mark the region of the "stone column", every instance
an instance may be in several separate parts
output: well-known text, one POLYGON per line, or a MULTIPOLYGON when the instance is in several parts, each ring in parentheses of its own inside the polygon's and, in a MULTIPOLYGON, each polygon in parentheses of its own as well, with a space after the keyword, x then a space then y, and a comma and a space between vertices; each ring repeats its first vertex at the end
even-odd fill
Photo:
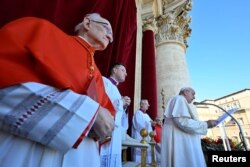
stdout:
MULTIPOLYGON (((136 0, 137 14, 137 32, 136 43, 136 47, 135 70, 135 75, 134 92, 134 102, 133 100, 134 106, 133 111, 137 111, 140 106, 141 92, 141 65, 142 47, 142 25, 143 25, 142 21, 142 17, 141 15, 142 11, 141 0, 136 0)), ((131 115, 130 118, 130 124, 132 121, 132 116, 134 115, 131 115)))
POLYGON ((156 61, 157 83, 158 107, 159 115, 163 115, 163 108, 162 104, 164 104, 162 96, 162 92, 164 92, 165 105, 170 98, 178 93, 179 89, 184 86, 190 86, 191 84, 187 65, 186 60, 186 52, 187 44, 186 39, 191 34, 191 30, 189 26, 191 19, 187 14, 188 11, 191 10, 191 5, 190 1, 183 1, 183 3, 175 4, 177 6, 171 6, 168 4, 164 4, 164 8, 163 15, 159 16, 156 20, 157 22, 158 32, 155 37, 156 37, 156 61))

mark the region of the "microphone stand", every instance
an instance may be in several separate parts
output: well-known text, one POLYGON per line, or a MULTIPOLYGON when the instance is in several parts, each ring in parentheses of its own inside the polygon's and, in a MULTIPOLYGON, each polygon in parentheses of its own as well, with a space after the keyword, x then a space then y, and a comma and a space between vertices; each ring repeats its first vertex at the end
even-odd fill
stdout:
POLYGON ((197 105, 211 105, 216 107, 220 109, 233 119, 234 121, 237 125, 239 129, 239 136, 241 140, 241 141, 243 144, 245 151, 246 151, 248 150, 245 137, 241 127, 238 121, 229 113, 224 109, 221 107, 217 105, 211 103, 195 102, 192 104, 197 105))

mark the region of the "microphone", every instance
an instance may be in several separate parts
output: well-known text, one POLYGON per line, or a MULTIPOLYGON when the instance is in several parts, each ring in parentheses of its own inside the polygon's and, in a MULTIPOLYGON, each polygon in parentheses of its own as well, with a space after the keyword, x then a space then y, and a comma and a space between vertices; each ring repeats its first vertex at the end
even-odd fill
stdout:
POLYGON ((203 103, 197 102, 193 102, 193 105, 201 105, 203 103))
POLYGON ((194 105, 211 105, 216 107, 220 109, 233 119, 236 124, 238 125, 239 131, 239 135, 245 149, 246 152, 248 150, 247 147, 246 141, 244 136, 244 132, 243 134, 242 129, 238 121, 229 113, 224 109, 221 107, 217 105, 212 103, 198 102, 193 102, 194 105))
POLYGON ((215 105, 211 103, 199 102, 193 102, 193 105, 215 105))

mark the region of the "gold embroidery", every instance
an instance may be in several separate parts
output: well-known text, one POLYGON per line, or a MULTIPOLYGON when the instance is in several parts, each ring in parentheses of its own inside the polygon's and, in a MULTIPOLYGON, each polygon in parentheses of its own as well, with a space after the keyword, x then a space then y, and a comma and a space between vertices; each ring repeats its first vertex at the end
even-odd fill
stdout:
POLYGON ((93 78, 94 74, 95 67, 94 66, 94 49, 89 45, 82 39, 79 37, 74 37, 74 40, 75 38, 77 42, 78 42, 89 51, 88 57, 87 60, 88 58, 87 66, 88 64, 89 75, 90 76, 88 76, 90 80, 93 78))

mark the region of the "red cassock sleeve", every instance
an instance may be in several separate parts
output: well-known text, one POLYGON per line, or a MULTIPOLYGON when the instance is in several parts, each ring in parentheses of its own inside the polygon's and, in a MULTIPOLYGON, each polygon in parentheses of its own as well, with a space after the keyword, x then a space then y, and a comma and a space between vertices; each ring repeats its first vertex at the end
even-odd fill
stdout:
POLYGON ((114 116, 115 112, 113 106, 105 92, 101 74, 93 60, 94 53, 94 49, 83 40, 78 37, 70 36, 66 34, 54 25, 46 20, 32 17, 26 17, 11 22, 4 26, 0 30, 0 88, 9 86, 20 83, 29 82, 36 82, 46 84, 61 89, 70 89, 75 92, 81 94, 86 94, 91 80, 94 79, 96 85, 97 99, 101 106, 108 109, 114 116), (92 73, 89 65, 93 65, 94 70, 92 73))

